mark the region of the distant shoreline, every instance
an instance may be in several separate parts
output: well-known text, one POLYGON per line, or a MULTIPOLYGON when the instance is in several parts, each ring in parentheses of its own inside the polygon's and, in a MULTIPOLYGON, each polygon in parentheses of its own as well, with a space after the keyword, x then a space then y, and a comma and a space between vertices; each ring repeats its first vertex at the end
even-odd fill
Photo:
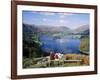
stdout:
POLYGON ((89 55, 89 52, 84 51, 80 50, 81 53, 85 55, 89 55))

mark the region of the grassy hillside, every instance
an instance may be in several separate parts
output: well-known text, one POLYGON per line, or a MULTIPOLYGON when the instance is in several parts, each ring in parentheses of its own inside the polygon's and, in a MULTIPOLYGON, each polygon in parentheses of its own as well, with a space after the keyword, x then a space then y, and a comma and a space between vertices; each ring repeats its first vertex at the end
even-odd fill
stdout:
POLYGON ((80 50, 83 52, 89 52, 89 44, 90 40, 89 42, 89 37, 84 37, 81 39, 80 50))

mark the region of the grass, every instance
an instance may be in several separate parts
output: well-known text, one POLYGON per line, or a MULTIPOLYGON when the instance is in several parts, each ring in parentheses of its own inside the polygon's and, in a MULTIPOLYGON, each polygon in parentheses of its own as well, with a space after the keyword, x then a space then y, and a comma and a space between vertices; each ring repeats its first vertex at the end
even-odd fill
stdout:
POLYGON ((89 52, 89 37, 85 37, 81 39, 80 50, 84 52, 89 52))
MULTIPOLYGON (((77 64, 84 65, 89 65, 89 56, 87 55, 75 54, 66 54, 65 57, 66 60, 81 60, 81 62, 80 63, 76 63, 77 66, 77 64)), ((70 64, 69 63, 69 65, 70 65, 70 64)))
MULTIPOLYGON (((50 64, 48 62, 42 62, 42 60, 43 58, 34 58, 35 59, 23 58, 23 68, 69 67, 68 66, 84 66, 84 65, 89 65, 89 56, 88 55, 81 55, 81 54, 71 54, 70 52, 69 54, 65 54, 63 58, 64 60, 81 60, 81 62, 63 62, 63 61, 51 61, 50 64)), ((44 58, 45 58, 45 57, 44 58)))

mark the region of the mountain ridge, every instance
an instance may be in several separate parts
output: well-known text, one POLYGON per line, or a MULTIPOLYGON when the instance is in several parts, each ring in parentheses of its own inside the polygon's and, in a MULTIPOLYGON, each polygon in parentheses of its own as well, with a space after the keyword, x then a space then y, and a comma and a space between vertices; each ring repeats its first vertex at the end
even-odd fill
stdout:
POLYGON ((77 28, 73 30, 72 30, 66 26, 60 26, 58 27, 54 26, 56 27, 52 26, 52 27, 44 25, 39 25, 39 26, 32 24, 33 25, 23 24, 23 31, 26 32, 34 32, 39 33, 43 32, 52 33, 75 33, 73 34, 82 33, 89 33, 89 25, 88 24, 80 26, 77 28))

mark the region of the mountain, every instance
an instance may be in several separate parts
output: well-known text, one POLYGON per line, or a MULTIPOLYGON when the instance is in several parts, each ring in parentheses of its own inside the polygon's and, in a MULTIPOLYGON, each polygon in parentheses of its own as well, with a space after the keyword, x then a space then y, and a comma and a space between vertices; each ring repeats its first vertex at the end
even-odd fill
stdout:
POLYGON ((46 34, 52 35, 57 34, 61 35, 59 36, 65 35, 69 34, 67 35, 72 34, 74 33, 75 34, 87 34, 85 35, 89 34, 89 25, 88 24, 86 25, 79 26, 79 27, 73 30, 70 29, 66 26, 55 26, 41 25, 33 25, 35 24, 31 25, 27 24, 23 24, 23 32, 25 32, 26 34, 26 32, 30 33, 43 34, 41 33, 46 34))
POLYGON ((87 24, 88 25, 83 25, 77 28, 72 32, 76 33, 85 33, 89 34, 89 25, 87 24))
POLYGON ((50 33, 57 33, 70 32, 70 29, 68 27, 64 26, 50 26, 42 25, 36 26, 38 25, 33 25, 23 24, 23 32, 31 32, 35 33, 33 32, 40 33, 45 33, 43 32, 50 33))
POLYGON ((36 28, 33 27, 34 25, 23 24, 23 32, 26 32, 33 33, 33 30, 36 28))
POLYGON ((53 33, 61 32, 65 32, 65 31, 69 32, 70 29, 68 27, 62 26, 45 26, 41 25, 36 28, 41 32, 48 32, 52 33, 55 32, 53 33))

